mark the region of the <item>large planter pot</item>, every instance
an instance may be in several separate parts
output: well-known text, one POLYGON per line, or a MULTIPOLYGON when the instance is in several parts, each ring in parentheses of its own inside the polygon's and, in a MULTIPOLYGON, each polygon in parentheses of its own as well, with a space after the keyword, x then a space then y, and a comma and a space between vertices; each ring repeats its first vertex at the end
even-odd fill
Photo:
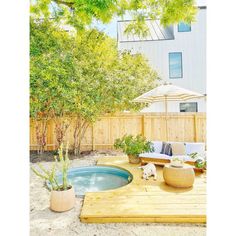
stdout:
POLYGON ((140 163, 140 158, 138 156, 132 155, 128 155, 129 161, 129 163, 136 164, 140 163))
POLYGON ((62 212, 67 211, 73 208, 75 204, 75 194, 74 189, 72 186, 70 189, 66 190, 58 191, 52 190, 51 192, 50 205, 50 209, 57 212, 62 212))

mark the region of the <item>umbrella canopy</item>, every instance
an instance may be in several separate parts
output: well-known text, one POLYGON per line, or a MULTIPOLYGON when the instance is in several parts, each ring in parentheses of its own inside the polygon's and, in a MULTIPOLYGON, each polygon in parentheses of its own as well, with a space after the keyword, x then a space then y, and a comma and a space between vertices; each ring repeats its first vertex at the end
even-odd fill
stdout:
POLYGON ((133 100, 135 102, 145 103, 164 102, 165 104, 165 117, 166 123, 165 121, 166 137, 166 142, 168 139, 167 116, 167 112, 168 110, 167 105, 168 101, 183 101, 191 99, 204 97, 205 95, 195 92, 167 83, 164 83, 164 84, 157 87, 153 89, 146 93, 145 93, 138 97, 133 100))
POLYGON ((196 98, 204 97, 204 95, 199 93, 188 90, 171 84, 163 84, 153 89, 146 93, 145 93, 138 97, 134 99, 134 102, 136 102, 151 103, 156 102, 175 101, 182 101, 191 99, 196 98))

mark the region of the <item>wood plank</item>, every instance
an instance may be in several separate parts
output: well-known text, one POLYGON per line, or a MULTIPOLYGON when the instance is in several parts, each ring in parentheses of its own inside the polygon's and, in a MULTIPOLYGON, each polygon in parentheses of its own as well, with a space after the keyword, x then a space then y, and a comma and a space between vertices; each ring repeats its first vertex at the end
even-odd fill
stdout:
POLYGON ((170 215, 170 211, 172 211, 172 209, 165 209, 167 210, 161 209, 155 209, 152 211, 143 211, 144 209, 141 210, 127 209, 119 212, 121 213, 117 213, 113 212, 116 211, 113 209, 109 211, 111 212, 107 212, 93 211, 89 211, 85 214, 84 212, 81 217, 85 218, 92 217, 98 217, 103 218, 101 217, 110 218, 116 217, 125 218, 139 217, 144 218, 167 217, 171 217, 171 216, 176 218, 180 217, 181 218, 188 218, 205 217, 206 213, 203 209, 186 209, 183 213, 183 210, 177 210, 171 214, 170 215), (183 216, 188 216, 186 217, 183 216))
MULTIPOLYGON (((139 191, 138 187, 136 191, 134 190, 130 191, 130 189, 128 189, 129 191, 128 193, 126 190, 122 191, 114 191, 114 193, 113 194, 117 196, 124 195, 129 196, 127 197, 138 196, 156 196, 158 195, 163 197, 167 195, 170 195, 174 197, 180 195, 198 196, 201 195, 206 196, 205 190, 201 190, 201 192, 176 192, 170 193, 172 192, 166 192, 162 190, 156 191, 143 192, 139 192, 139 191)), ((97 196, 102 197, 100 196, 104 196, 102 193, 104 192, 98 192, 101 194, 97 195, 94 192, 94 197, 97 196)), ((104 195, 106 196, 108 195, 104 195)))
POLYGON ((148 217, 150 218, 144 217, 146 218, 138 217, 129 217, 124 218, 116 217, 107 217, 109 218, 103 217, 83 217, 81 218, 81 222, 86 223, 206 223, 206 217, 204 216, 200 217, 187 217, 189 218, 183 217, 148 217))
POLYGON ((138 209, 136 204, 130 205, 124 204, 111 205, 110 204, 109 209, 105 210, 101 209, 107 206, 103 204, 102 205, 98 204, 96 208, 96 205, 87 205, 86 209, 86 213, 83 213, 83 216, 104 217, 141 217, 146 216, 150 217, 155 216, 153 217, 168 215, 168 216, 173 215, 183 216, 187 215, 191 216, 196 215, 206 215, 205 204, 199 204, 195 205, 191 204, 181 204, 178 208, 176 204, 167 204, 154 206, 151 204, 140 204, 138 209), (117 209, 120 208, 118 213, 117 209))
POLYGON ((96 201, 97 205, 100 202, 107 203, 114 202, 114 199, 117 204, 122 203, 128 203, 126 204, 133 203, 142 204, 146 202, 156 204, 162 204, 167 203, 165 204, 176 203, 206 203, 206 196, 204 195, 175 195, 169 196, 171 195, 161 196, 152 196, 154 195, 148 196, 143 195, 129 196, 124 196, 110 195, 109 194, 105 195, 92 197, 87 197, 86 195, 86 201, 96 201))
MULTIPOLYGON (((205 203, 181 203, 177 204, 173 203, 167 203, 154 204, 150 202, 148 203, 139 202, 140 206, 145 207, 147 207, 155 209, 186 209, 193 209, 197 208, 201 209, 205 209, 206 205, 205 203)), ((93 202, 91 203, 86 203, 88 208, 91 207, 97 206, 101 207, 102 205, 106 206, 106 204, 109 204, 109 208, 113 208, 117 207, 117 205, 121 206, 123 208, 132 207, 137 206, 137 202, 132 202, 128 204, 123 203, 119 202, 114 203, 114 201, 111 203, 101 202, 97 202, 97 204, 93 202)))

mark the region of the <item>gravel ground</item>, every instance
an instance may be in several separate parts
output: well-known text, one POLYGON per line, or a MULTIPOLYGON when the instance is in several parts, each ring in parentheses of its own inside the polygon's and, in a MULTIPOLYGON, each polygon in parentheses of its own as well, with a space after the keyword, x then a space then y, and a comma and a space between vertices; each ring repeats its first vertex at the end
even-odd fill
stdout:
MULTIPOLYGON (((75 208, 70 211, 62 213, 56 213, 49 210, 49 202, 50 192, 45 188, 43 180, 31 172, 30 181, 30 236, 72 236, 76 235, 85 236, 129 236, 133 235, 140 236, 190 236, 194 235, 201 236, 206 235, 206 226, 201 224, 172 224, 150 223, 152 224, 140 223, 136 224, 132 223, 120 223, 98 224, 90 224, 80 223, 79 216, 83 201, 83 198, 76 198, 76 203, 75 208)), ((99 156, 104 155, 104 153, 92 153, 88 156, 84 156, 78 159, 74 159, 70 162, 72 167, 79 166, 95 165, 99 156)), ((47 167, 51 166, 52 162, 40 162, 47 167)), ((36 163, 31 163, 30 166, 36 166, 36 163)))

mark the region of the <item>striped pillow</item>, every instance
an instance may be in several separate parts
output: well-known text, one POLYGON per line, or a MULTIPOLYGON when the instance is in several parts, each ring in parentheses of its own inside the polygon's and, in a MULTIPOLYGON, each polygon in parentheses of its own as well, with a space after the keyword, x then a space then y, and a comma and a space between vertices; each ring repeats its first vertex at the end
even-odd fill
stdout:
POLYGON ((163 142, 161 153, 161 154, 165 154, 171 156, 172 156, 172 148, 170 143, 163 142))

